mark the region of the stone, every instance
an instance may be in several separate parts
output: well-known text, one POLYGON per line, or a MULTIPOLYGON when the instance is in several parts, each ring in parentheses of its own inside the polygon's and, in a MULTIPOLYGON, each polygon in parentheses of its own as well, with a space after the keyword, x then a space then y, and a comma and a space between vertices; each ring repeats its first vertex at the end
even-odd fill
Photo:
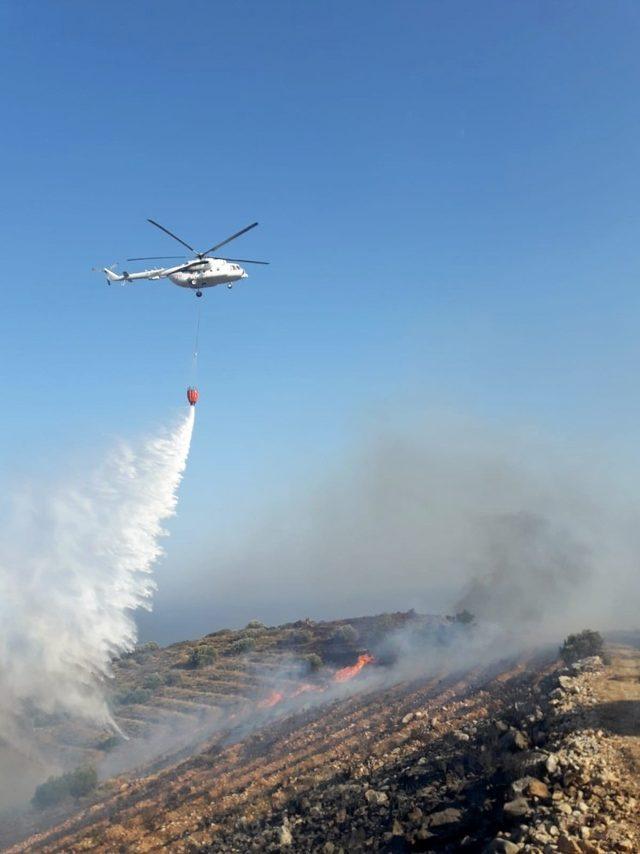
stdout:
POLYGON ((549 754, 546 760, 545 765, 546 769, 549 774, 553 775, 557 772, 559 765, 557 756, 554 754, 549 754))
POLYGON ((421 822, 423 816, 423 812, 418 806, 414 806, 410 812, 408 813, 407 817, 412 823, 417 824, 421 822))
POLYGON ((455 808, 448 808, 431 814, 427 817, 427 821, 429 828, 439 827, 441 826, 458 823, 462 817, 462 810, 455 808))
POLYGON ((404 832, 404 829, 401 823, 396 819, 394 819, 391 832, 393 836, 403 836, 404 832))
POLYGON ((525 734, 518 730, 510 730, 500 738, 500 747, 505 750, 515 751, 528 749, 530 745, 529 740, 525 734))
POLYGON ((279 834, 279 842, 280 846, 290 846, 293 842, 293 838, 287 822, 285 821, 280 829, 279 834))
POLYGON ((403 717, 401 722, 404 726, 413 720, 415 716, 413 712, 410 712, 403 717))
POLYGON ((535 797, 546 800, 550 797, 550 793, 548 787, 544 782, 539 780, 531 777, 524 791, 524 794, 530 797, 535 797))
POLYGON ((547 799, 551 796, 548 787, 545 783, 534 777, 530 776, 526 776, 514 781, 511 785, 511 791, 514 797, 526 796, 531 797, 537 797, 541 799, 547 799))
POLYGON ((568 836, 564 834, 557 838, 557 849, 564 854, 582 854, 582 848, 580 844, 568 836))
POLYGON ((384 792, 379 792, 372 789, 368 789, 365 793, 365 798, 369 804, 378 805, 386 805, 388 802, 388 795, 384 792))
POLYGON ((506 816, 510 818, 519 818, 526 815, 529 812, 530 806, 527 800, 522 797, 518 797, 504 804, 503 810, 506 816))

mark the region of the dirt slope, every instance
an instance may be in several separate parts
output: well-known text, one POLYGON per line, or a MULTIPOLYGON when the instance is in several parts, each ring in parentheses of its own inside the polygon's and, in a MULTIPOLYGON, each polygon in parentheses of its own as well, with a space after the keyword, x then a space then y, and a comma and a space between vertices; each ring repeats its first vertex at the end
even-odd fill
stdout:
POLYGON ((629 647, 613 647, 610 666, 592 659, 567 667, 542 656, 525 656, 513 662, 415 678, 388 686, 360 671, 363 691, 308 708, 265 708, 276 717, 251 722, 234 719, 187 758, 140 776, 120 777, 105 784, 91 805, 13 848, 11 852, 142 852, 164 850, 180 852, 314 851, 330 854, 364 851, 488 851, 587 854, 615 851, 640 851, 638 764, 640 756, 640 652, 629 647))

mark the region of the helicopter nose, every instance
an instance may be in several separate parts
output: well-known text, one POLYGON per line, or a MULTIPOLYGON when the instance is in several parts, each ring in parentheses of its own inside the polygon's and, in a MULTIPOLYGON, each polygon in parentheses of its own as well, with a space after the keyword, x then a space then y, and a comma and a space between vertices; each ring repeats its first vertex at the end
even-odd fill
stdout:
POLYGON ((248 273, 244 270, 242 270, 241 278, 248 278, 248 273))

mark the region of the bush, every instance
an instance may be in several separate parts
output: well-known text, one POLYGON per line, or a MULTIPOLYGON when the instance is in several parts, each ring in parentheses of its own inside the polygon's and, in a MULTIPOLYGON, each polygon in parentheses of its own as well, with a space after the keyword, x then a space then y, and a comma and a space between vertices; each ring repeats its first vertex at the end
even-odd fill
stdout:
POLYGON ((171 671, 165 675, 164 680, 165 685, 170 686, 182 686, 183 680, 181 674, 171 671))
POLYGON ((144 688, 135 688, 128 691, 122 692, 116 695, 115 702, 121 705, 142 704, 148 701, 151 697, 151 691, 144 688))
POLYGON ((120 737, 116 735, 109 735, 104 738, 96 744, 96 748, 105 752, 109 752, 115 748, 121 741, 120 737))
POLYGON ((346 624, 338 626, 334 629, 331 635, 332 639, 343 643, 352 644, 358 640, 359 634, 357 630, 350 624, 346 624))
POLYGON ((69 781, 69 791, 72 796, 78 798, 88 794, 96 788, 97 784, 97 773, 95 768, 91 766, 85 766, 76 769, 75 771, 68 775, 69 781))
POLYGON ((304 660, 307 664, 309 672, 315 672, 320 669, 323 665, 323 661, 319 654, 312 653, 305 656, 304 660))
POLYGON ((206 644, 200 644, 192 649, 189 658, 189 666, 196 669, 202 667, 210 665, 217 659, 218 655, 217 650, 212 645, 206 644))
POLYGON ((47 781, 36 788, 32 801, 33 805, 39 810, 58 803, 70 796, 78 798, 93 791, 97 785, 97 774, 95 768, 88 766, 78 767, 73 771, 57 777, 50 776, 47 781))
POLYGON ((266 627, 264 623, 259 620, 255 619, 248 622, 245 628, 248 629, 265 629, 266 627))
POLYGON ((469 625, 475 621, 475 617, 474 614, 465 609, 462 611, 455 614, 454 618, 454 622, 463 625, 469 625))
POLYGON ((247 653, 255 648, 255 639, 248 637, 244 637, 232 642, 227 649, 227 653, 231 655, 247 653))
POLYGON ((571 663, 580 659, 596 655, 604 657, 604 641, 599 632, 587 629, 577 634, 572 634, 567 637, 559 650, 560 657, 567 663, 571 663))
POLYGON ((159 673, 155 672, 146 676, 143 682, 143 687, 152 690, 156 690, 163 684, 163 680, 159 673))

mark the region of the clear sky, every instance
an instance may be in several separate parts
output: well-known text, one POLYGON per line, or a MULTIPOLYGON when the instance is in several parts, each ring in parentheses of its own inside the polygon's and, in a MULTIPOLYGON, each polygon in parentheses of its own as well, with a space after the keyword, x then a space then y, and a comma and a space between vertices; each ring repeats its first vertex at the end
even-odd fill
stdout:
POLYGON ((198 382, 201 392, 192 456, 160 581, 178 577, 182 555, 244 520, 350 441, 371 413, 435 406, 560 433, 634 446, 640 411, 640 49, 640 7, 635 2, 429 2, 166 2, 14 1, 1 4, 2 49, 0 53, 3 285, 0 318, 0 469, 8 483, 23 473, 63 467, 67 458, 93 455, 115 438, 139 435, 171 420, 184 405, 198 302, 166 281, 111 288, 91 268, 138 255, 172 253, 178 246, 144 221, 150 216, 204 248, 257 218, 261 226, 234 244, 234 255, 272 260, 231 291, 221 288, 204 293, 198 382))

